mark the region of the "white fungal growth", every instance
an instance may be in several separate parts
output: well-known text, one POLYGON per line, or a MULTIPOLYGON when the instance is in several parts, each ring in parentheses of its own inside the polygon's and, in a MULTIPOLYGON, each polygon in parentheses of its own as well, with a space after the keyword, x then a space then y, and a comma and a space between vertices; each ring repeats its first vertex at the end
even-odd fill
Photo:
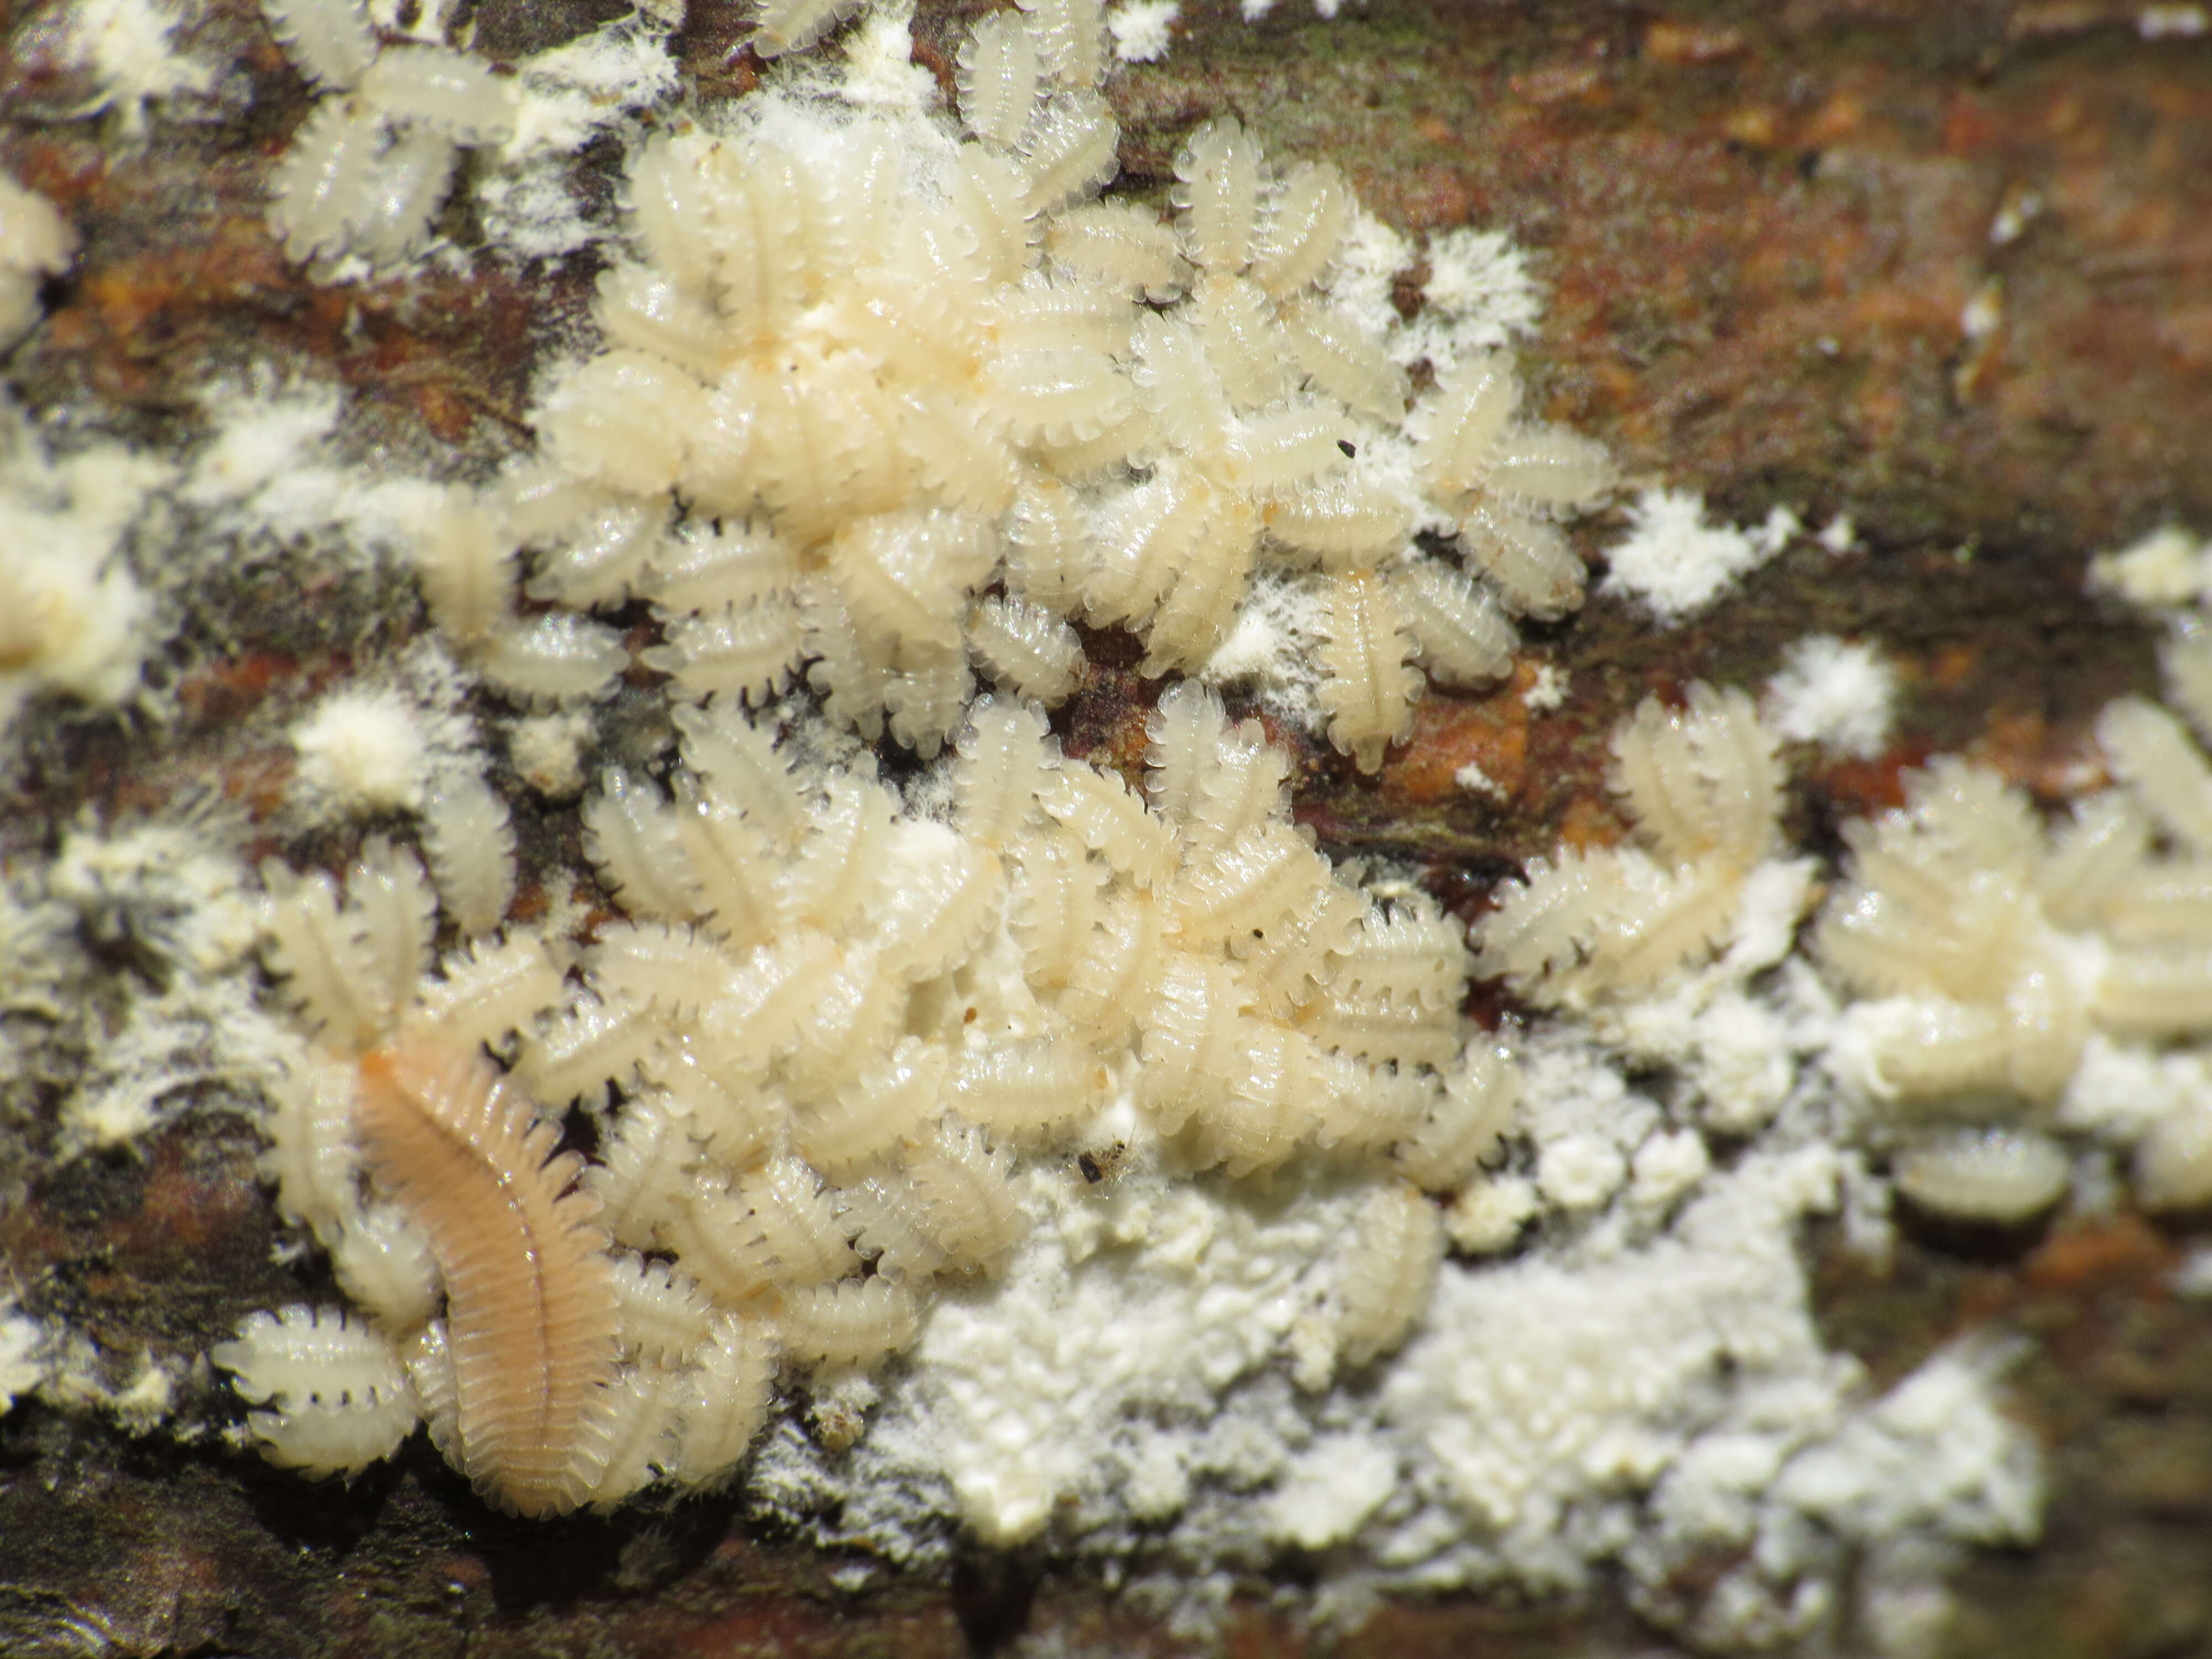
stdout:
POLYGON ((1801 639, 1787 650, 1782 667, 1767 686, 1765 719, 1785 739, 1819 743, 1846 756, 1869 759, 1880 753, 1888 740, 1897 692, 1897 672, 1875 647, 1844 641, 1832 635, 1817 635, 1801 639))
POLYGON ((395 690, 354 690, 331 693, 295 726, 290 737, 298 758, 295 781, 310 797, 325 801, 340 811, 416 811, 422 806, 429 756, 419 717, 409 699, 395 690))
POLYGON ((149 112, 172 112, 199 104, 214 88, 222 65, 187 51, 175 37, 198 16, 184 7, 172 8, 155 0, 82 0, 54 21, 54 40, 64 61, 81 70, 92 82, 90 92, 70 112, 79 118, 112 112, 123 139, 136 143, 148 137, 149 112))
POLYGON ((518 719, 507 730, 508 760, 517 775, 533 790, 551 799, 568 799, 579 793, 585 781, 584 759, 592 735, 592 725, 586 717, 574 713, 549 714, 518 719))
POLYGON ((27 700, 45 692, 58 692, 102 708, 125 703, 138 690, 155 604, 129 568, 125 545, 158 491, 173 481, 171 468, 118 447, 97 446, 58 463, 19 422, 12 405, 0 402, 0 441, 8 449, 0 468, 0 720, 10 720, 27 700))
POLYGON ((1605 591, 1626 594, 1643 605, 1664 626, 1705 609, 1738 579, 1779 553, 1789 538, 1785 521, 1774 518, 1755 532, 1707 522, 1704 500, 1695 493, 1645 489, 1629 507, 1629 537, 1608 550, 1605 591))
POLYGON ((1527 256, 1505 233, 1468 226, 1430 237, 1426 248, 1429 272, 1422 290, 1425 308, 1446 321, 1455 341, 1472 349, 1504 344, 1511 337, 1534 331, 1540 309, 1537 285, 1528 269, 1527 256))
POLYGON ((37 321, 40 313, 39 290, 41 282, 67 271, 76 252, 77 234, 52 204, 0 171, 0 352, 12 347, 37 321))
POLYGON ((1105 21, 1117 60, 1128 64, 1155 62, 1165 56, 1171 42, 1173 27, 1182 14, 1179 0, 1125 0, 1106 14, 1105 21))

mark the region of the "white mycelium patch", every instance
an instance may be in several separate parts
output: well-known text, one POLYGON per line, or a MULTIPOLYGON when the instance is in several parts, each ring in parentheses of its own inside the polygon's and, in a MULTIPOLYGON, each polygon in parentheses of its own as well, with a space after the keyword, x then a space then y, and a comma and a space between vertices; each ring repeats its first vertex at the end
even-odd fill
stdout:
POLYGON ((152 112, 187 113, 215 88, 221 66, 185 49, 182 40, 204 15, 197 0, 171 6, 160 0, 80 0, 43 15, 40 26, 55 30, 62 57, 91 78, 92 95, 77 112, 85 115, 111 115, 125 142, 142 142, 148 135, 152 112))
POLYGON ((76 256, 76 233, 52 203, 0 172, 0 353, 9 349, 28 331, 40 314, 39 291, 41 283, 66 270, 76 256))
POLYGON ((242 1103, 279 1076, 299 1042, 259 1013, 252 955, 257 932, 254 903, 237 861, 215 850, 192 824, 148 823, 102 834, 88 823, 71 830, 52 858, 12 874, 0 904, 0 927, 10 963, 1 981, 13 1006, 40 1014, 34 1040, 27 1031, 0 1051, 0 1080, 18 1090, 52 1078, 67 1081, 58 1113, 64 1147, 71 1152, 126 1147, 204 1095, 242 1103), (121 951, 133 967, 118 975, 112 959, 121 951))
MULTIPOLYGON (((2212 1192, 2212 1078, 2197 866, 2212 838, 2212 769, 2158 708, 2116 707, 2104 737, 2125 784, 2051 831, 1985 774, 1939 763, 1897 814, 1849 832, 1854 860, 1802 951, 1814 871, 1783 836, 1785 738, 1863 753, 1887 730, 1878 654, 1806 641, 1760 713, 1741 690, 1646 703, 1612 738, 1626 843, 1532 860, 1471 943, 1538 1017, 1489 1036, 1462 1018, 1470 942, 1394 870, 1329 861, 1290 822, 1289 758, 1200 685, 1237 688, 1376 769, 1426 681, 1484 684, 1510 667, 1516 613, 1553 618, 1580 603, 1583 569, 1557 520, 1598 499, 1607 470, 1585 441, 1522 419, 1509 345, 1536 317, 1521 255, 1472 229, 1431 239, 1425 309, 1404 323, 1389 300, 1413 253, 1322 163, 1270 157, 1231 118, 1190 134, 1167 216, 1117 198, 1101 15, 1074 0, 982 17, 958 54, 957 122, 889 9, 805 55, 838 6, 770 7, 763 88, 714 110, 672 106, 630 145, 622 236, 599 283, 598 338, 544 374, 532 451, 482 487, 368 477, 331 459, 334 398, 228 390, 176 497, 224 534, 405 562, 438 630, 381 678, 331 692, 287 733, 309 816, 379 815, 344 879, 269 863, 255 896, 216 822, 73 834, 57 859, 10 874, 10 990, 64 980, 99 927, 123 927, 174 974, 70 1099, 70 1146, 128 1146, 194 1080, 265 1095, 278 1207, 328 1255, 349 1305, 258 1315, 216 1354, 255 1410, 241 1435, 311 1474, 359 1468, 416 1426, 495 1500, 532 1514, 722 1482, 811 1533, 908 1559, 942 1556, 956 1530, 1092 1556, 1112 1578, 1201 1616, 1239 1571, 1308 1552, 1333 1615, 1386 1589, 1623 1583, 1645 1613, 1711 1647, 1765 1645, 1941 1608, 1931 1573, 1960 1543, 2031 1537, 2039 1500, 2033 1446, 1993 1406, 2002 1351, 1963 1345, 1878 1399, 1814 1328, 1795 1235, 1813 1214, 1878 1247, 1887 1177, 1924 1207, 2004 1222, 2047 1209, 2084 1139, 2130 1152, 2145 1203, 2186 1206, 2212 1192), (1060 752, 1042 711, 1083 684, 1080 624, 1126 627, 1166 676, 1140 776, 1060 752), (544 870, 548 909, 513 921, 514 840, 494 748, 526 788, 575 808, 598 883, 544 870), (673 726, 676 755, 602 771, 599 699, 624 674, 673 726), (563 1293, 535 1332, 491 1189, 527 1200, 563 1293), (641 653, 597 611, 641 598, 661 624, 641 653), (513 705, 495 745, 460 710, 470 686, 513 705), (586 1165, 550 1156, 571 1106, 592 1126, 586 1165), (254 1000, 250 902, 277 994, 254 1000)), ((332 276, 411 257, 462 143, 500 147, 480 189, 496 248, 563 253, 598 237, 546 162, 676 86, 658 21, 630 20, 505 76, 426 39, 379 43, 356 6, 294 0, 271 22, 324 98, 283 164, 279 228, 332 276)), ((152 641, 112 501, 171 489, 176 468, 128 473, 134 494, 88 489, 113 454, 51 460, 25 438, 0 506, 35 531, 9 571, 23 591, 79 573, 7 659, 17 693, 128 702, 152 641)), ((1694 497, 1649 494, 1611 580, 1665 619, 1698 610, 1792 533, 1716 529, 1694 497)), ((0 1392, 58 1385, 65 1343, 17 1317, 0 1321, 0 1392)), ((135 1357, 94 1392, 135 1424, 168 1407, 173 1369, 135 1357)), ((2171 659, 2176 703, 2202 716, 2212 672, 2191 638, 2171 659)), ((1129 6, 1118 41, 1135 58, 1168 10, 1129 6)), ((1555 708, 1565 678, 1547 667, 1527 704, 1555 708)))
POLYGON ((1115 57, 1125 64, 1155 62, 1164 57, 1170 47, 1173 27, 1182 13, 1179 0, 1127 0, 1107 11, 1105 20, 1115 57))
POLYGON ((1776 508, 1761 526, 1751 531, 1707 521, 1703 497, 1692 492, 1653 489, 1643 491, 1630 509, 1630 535, 1608 550, 1604 591, 1638 601, 1662 623, 1670 625, 1709 606, 1744 575, 1778 554, 1801 527, 1787 509, 1776 508))
POLYGON ((332 693, 294 726, 291 738, 300 762, 295 781, 308 793, 326 798, 343 810, 417 809, 422 805, 428 754, 412 702, 391 690, 355 690, 332 693))
POLYGON ((1766 721, 1784 738, 1816 743, 1842 755, 1872 759, 1887 744, 1893 717, 1897 688, 1897 672, 1876 647, 1815 634, 1796 641, 1785 653, 1782 667, 1767 685, 1765 699, 1766 721))
POLYGON ((96 706, 118 706, 137 694, 153 604, 127 562, 125 551, 156 493, 173 480, 173 467, 116 446, 96 446, 58 460, 5 396, 0 396, 0 724, 12 720, 28 698, 53 692, 96 706))

